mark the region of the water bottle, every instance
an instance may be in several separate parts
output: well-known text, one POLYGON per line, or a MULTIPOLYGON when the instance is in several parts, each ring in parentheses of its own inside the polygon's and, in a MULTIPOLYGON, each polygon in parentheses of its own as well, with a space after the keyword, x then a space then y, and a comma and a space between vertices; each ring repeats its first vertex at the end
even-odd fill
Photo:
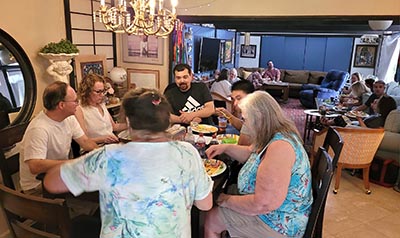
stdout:
POLYGON ((195 144, 197 149, 199 153, 201 158, 205 158, 206 157, 205 154, 206 141, 202 133, 200 133, 198 138, 195 144))
POLYGON ((185 138, 184 140, 189 143, 193 145, 195 145, 195 136, 193 134, 192 129, 189 125, 187 128, 187 132, 186 133, 185 138))

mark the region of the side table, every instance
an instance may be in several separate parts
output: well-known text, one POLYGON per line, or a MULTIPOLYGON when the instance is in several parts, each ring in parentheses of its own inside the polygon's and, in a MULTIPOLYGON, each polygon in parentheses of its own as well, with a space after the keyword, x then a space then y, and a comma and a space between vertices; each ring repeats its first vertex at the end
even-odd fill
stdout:
POLYGON ((284 103, 285 103, 288 101, 289 93, 289 84, 285 82, 278 82, 272 81, 270 82, 265 82, 260 88, 260 89, 265 91, 272 90, 280 90, 282 91, 282 95, 281 97, 284 103))

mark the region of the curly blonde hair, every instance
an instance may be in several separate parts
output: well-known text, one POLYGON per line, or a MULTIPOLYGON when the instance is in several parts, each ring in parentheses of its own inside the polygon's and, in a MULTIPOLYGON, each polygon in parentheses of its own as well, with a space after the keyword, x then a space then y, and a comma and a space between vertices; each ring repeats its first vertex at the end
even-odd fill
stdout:
POLYGON ((101 76, 97 74, 92 73, 87 75, 86 75, 80 83, 79 85, 78 92, 78 97, 80 100, 80 104, 83 106, 88 106, 89 104, 90 93, 91 93, 96 82, 100 82, 104 84, 104 86, 106 82, 104 78, 101 76))

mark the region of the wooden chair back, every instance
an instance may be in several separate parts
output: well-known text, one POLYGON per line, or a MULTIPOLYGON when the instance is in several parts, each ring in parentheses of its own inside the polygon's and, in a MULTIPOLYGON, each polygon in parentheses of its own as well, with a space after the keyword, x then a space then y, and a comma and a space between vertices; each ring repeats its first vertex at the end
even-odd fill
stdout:
POLYGON ((313 199, 314 199, 310 216, 307 225, 305 233, 303 237, 310 238, 318 238, 322 237, 323 223, 324 213, 327 196, 333 175, 333 166, 331 157, 323 147, 319 147, 315 160, 312 167, 312 183, 313 199))
POLYGON ((233 109, 233 101, 229 98, 227 98, 215 92, 211 92, 211 95, 214 101, 218 101, 225 102, 226 107, 225 108, 230 112, 234 112, 232 111, 233 109))
POLYGON ((0 185, 0 200, 1 208, 4 209, 10 229, 14 236, 15 237, 56 238, 54 237, 65 238, 73 238, 71 231, 72 226, 69 217, 69 212, 64 199, 48 199, 24 194, 8 188, 3 185, 0 185), (31 226, 24 222, 26 219, 30 219, 47 228, 47 231, 51 227, 57 228, 58 233, 53 233, 37 228, 31 226))
POLYGON ((315 156, 318 151, 319 147, 322 146, 330 155, 333 159, 332 163, 333 167, 334 172, 335 171, 343 146, 343 140, 338 131, 333 128, 334 127, 330 127, 328 128, 324 128, 323 130, 319 131, 314 131, 312 150, 310 154, 310 161, 312 166, 312 164, 315 156))
POLYGON ((16 188, 13 181, 12 176, 18 172, 19 172, 19 152, 17 152, 7 159, 6 152, 11 150, 15 145, 17 143, 21 141, 28 125, 30 121, 26 122, 4 128, 0 130, 0 168, 3 181, 4 185, 15 190, 16 188))

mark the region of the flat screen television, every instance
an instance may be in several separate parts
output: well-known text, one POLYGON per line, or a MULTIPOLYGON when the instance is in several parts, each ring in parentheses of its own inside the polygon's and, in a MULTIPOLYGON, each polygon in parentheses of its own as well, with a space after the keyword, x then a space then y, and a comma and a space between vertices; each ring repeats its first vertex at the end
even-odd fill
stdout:
POLYGON ((220 40, 218 39, 209 38, 203 37, 201 40, 200 49, 199 62, 198 66, 199 64, 198 70, 201 72, 217 70, 219 57, 220 47, 220 40))

